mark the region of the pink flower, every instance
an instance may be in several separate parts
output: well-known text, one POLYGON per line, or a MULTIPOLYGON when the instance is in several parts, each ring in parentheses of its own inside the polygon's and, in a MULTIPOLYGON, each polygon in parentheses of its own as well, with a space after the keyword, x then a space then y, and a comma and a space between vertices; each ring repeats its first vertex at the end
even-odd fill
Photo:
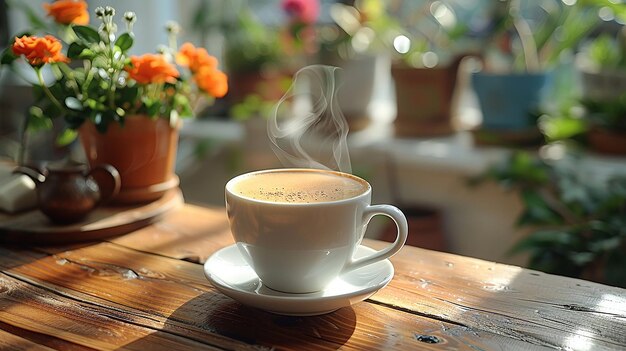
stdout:
POLYGON ((315 23, 319 15, 320 9, 320 5, 319 0, 282 0, 281 6, 286 13, 293 19, 300 22, 307 24, 311 24, 315 23))

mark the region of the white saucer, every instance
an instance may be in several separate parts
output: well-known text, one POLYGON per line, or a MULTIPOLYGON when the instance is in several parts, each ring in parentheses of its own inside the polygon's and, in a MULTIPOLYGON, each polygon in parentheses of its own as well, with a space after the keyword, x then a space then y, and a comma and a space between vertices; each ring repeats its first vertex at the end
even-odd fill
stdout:
MULTIPOLYGON (((344 273, 330 283, 323 291, 305 294, 292 294, 275 291, 264 286, 256 274, 241 255, 235 244, 224 248, 213 254, 206 262, 204 266, 204 272, 209 281, 220 291, 226 295, 244 304, 278 314, 298 316, 310 316, 328 313, 364 300, 388 284, 394 276, 394 268, 390 261, 386 259, 350 272, 344 273)), ((363 257, 376 251, 362 245, 357 248, 355 258, 363 257)))

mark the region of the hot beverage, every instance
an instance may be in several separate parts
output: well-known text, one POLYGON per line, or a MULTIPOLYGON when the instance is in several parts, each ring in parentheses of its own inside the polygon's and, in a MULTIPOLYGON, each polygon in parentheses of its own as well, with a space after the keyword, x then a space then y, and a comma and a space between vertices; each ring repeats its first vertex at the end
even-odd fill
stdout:
POLYGON ((389 205, 371 205, 371 187, 366 181, 352 175, 340 172, 308 169, 275 169, 249 173, 234 178, 227 183, 225 191, 227 210, 232 234, 238 249, 244 259, 252 268, 265 286, 274 290, 291 293, 307 293, 320 291, 343 272, 355 270, 385 259, 397 252, 405 242, 408 230, 405 216, 396 208, 389 205), (374 215, 384 215, 392 218, 398 227, 398 236, 396 241, 385 249, 362 257, 353 257, 360 244, 369 221, 374 215))
POLYGON ((364 181, 347 174, 328 171, 318 171, 302 169, 285 171, 263 172, 252 174, 242 178, 233 187, 233 192, 245 197, 262 201, 282 203, 313 203, 337 201, 352 198, 366 192, 369 186, 364 181))

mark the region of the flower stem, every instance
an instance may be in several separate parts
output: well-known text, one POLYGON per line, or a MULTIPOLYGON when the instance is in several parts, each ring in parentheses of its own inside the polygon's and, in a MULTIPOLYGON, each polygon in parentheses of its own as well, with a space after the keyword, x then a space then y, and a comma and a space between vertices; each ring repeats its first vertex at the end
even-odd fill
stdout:
POLYGON ((58 66, 61 71, 71 82, 71 87, 74 91, 77 97, 82 99, 82 95, 78 88, 78 83, 73 72, 66 63, 59 63, 58 66))
POLYGON ((84 66, 85 73, 87 71, 87 75, 81 87, 81 91, 82 95, 86 97, 88 94, 87 95, 87 90, 90 85, 94 75, 94 70, 91 66, 90 61, 86 60, 85 59, 83 67, 84 66))
POLYGON ((45 83, 40 67, 36 67, 35 69, 34 67, 39 83, 43 90, 46 95, 55 106, 62 112, 64 109, 60 102, 57 100, 48 88, 45 83))
POLYGON ((113 112, 116 108, 115 103, 115 85, 114 80, 116 80, 116 76, 114 75, 113 74, 110 78, 110 85, 108 95, 109 93, 108 101, 109 99, 109 106, 113 112))
MULTIPOLYGON (((118 77, 117 70, 116 68, 109 76, 110 80, 109 84, 110 83, 108 95, 109 105, 110 109, 114 111, 116 109, 115 102, 115 94, 116 88, 115 84, 118 77)), ((114 44, 109 40, 109 67, 112 68, 115 66, 114 49, 114 44)), ((108 31, 108 35, 110 35, 108 31)))

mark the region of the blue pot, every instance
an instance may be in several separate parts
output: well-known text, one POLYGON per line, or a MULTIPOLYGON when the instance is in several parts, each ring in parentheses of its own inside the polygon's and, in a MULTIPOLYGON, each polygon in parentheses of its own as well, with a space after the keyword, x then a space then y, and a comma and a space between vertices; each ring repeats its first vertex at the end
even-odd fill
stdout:
POLYGON ((482 128, 489 130, 499 130, 510 131, 528 129, 536 126, 536 116, 532 113, 537 111, 543 95, 546 91, 551 79, 549 73, 527 74, 491 74, 479 72, 472 75, 472 85, 477 95, 483 117, 482 128))

